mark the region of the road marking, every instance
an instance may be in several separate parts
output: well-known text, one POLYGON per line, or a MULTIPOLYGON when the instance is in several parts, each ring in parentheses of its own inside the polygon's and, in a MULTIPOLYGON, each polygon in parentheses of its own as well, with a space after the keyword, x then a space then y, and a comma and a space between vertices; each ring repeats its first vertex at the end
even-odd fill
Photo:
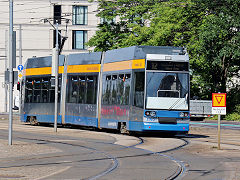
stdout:
MULTIPOLYGON (((198 123, 190 122, 190 124, 195 125, 205 125, 216 126, 219 124, 215 123, 198 123)), ((221 126, 225 126, 234 127, 240 127, 240 125, 228 124, 221 124, 221 126)))
POLYGON ((71 168, 71 166, 66 166, 68 167, 63 167, 63 168, 59 170, 49 174, 35 179, 35 180, 39 180, 47 178, 51 176, 59 174, 71 168))

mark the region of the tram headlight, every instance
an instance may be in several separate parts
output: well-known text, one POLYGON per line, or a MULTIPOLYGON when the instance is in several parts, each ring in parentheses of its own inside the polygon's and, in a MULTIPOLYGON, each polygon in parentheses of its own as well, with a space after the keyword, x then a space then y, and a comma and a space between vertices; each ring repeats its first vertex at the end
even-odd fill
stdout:
POLYGON ((180 117, 184 117, 184 113, 182 112, 180 112, 179 115, 180 117))
POLYGON ((156 116, 156 112, 154 111, 145 111, 145 115, 148 116, 156 117, 154 116, 156 116))
POLYGON ((189 113, 187 112, 180 112, 179 115, 181 117, 188 117, 189 115, 189 113))
POLYGON ((148 111, 146 111, 145 114, 146 116, 150 116, 150 112, 148 111))
POLYGON ((156 112, 155 111, 151 111, 150 114, 150 116, 154 116, 155 117, 156 116, 156 112))

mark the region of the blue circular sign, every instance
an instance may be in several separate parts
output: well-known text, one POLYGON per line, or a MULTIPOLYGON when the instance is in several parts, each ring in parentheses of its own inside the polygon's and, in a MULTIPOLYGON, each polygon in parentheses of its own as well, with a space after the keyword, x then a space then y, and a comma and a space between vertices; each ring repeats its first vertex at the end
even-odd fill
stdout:
POLYGON ((21 71, 23 70, 23 66, 22 65, 18 65, 18 70, 21 71))

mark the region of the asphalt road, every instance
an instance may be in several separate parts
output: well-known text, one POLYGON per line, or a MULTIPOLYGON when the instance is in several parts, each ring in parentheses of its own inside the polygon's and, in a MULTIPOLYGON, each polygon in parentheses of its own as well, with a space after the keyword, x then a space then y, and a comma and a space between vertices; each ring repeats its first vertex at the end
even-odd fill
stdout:
MULTIPOLYGON (((171 179, 179 176, 182 172, 182 167, 176 160, 169 156, 162 155, 149 150, 138 148, 143 143, 141 138, 121 135, 110 133, 64 128, 59 128, 57 134, 53 133, 53 127, 32 126, 21 124, 14 124, 13 142, 12 148, 20 149, 19 156, 8 155, 1 158, 0 165, 0 169, 6 174, 0 174, 0 178, 8 178, 10 179, 15 177, 19 179, 124 179, 171 179), (37 147, 31 148, 31 144, 44 145, 44 151, 39 151, 37 147), (28 144, 29 148, 22 148, 20 141, 28 144), (17 142, 15 146, 14 142, 17 142)), ((1 121, 0 138, 7 139, 7 125, 6 121, 1 121)), ((182 140, 174 140, 174 142, 181 141, 174 144, 173 148, 182 144, 182 140)))
POLYGON ((58 128, 58 132, 54 134, 52 126, 31 126, 27 124, 23 124, 18 121, 14 121, 13 145, 9 147, 7 144, 8 132, 8 122, 5 120, 0 120, 0 179, 107 179, 130 179, 128 180, 142 179, 146 180, 165 179, 240 179, 240 144, 239 142, 240 134, 239 130, 227 129, 223 129, 221 133, 222 139, 221 150, 217 150, 216 128, 211 128, 211 126, 203 127, 195 125, 191 127, 190 134, 186 136, 170 137, 160 135, 146 135, 138 137, 122 135, 111 132, 102 132, 86 130, 75 128, 58 128))

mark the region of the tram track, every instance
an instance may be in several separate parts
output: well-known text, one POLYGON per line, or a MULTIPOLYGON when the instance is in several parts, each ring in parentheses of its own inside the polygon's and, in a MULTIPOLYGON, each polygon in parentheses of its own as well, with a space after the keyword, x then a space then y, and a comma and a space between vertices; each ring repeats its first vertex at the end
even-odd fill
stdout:
MULTIPOLYGON (((189 141, 181 138, 177 138, 183 141, 184 143, 182 145, 166 150, 158 152, 154 152, 149 150, 144 150, 149 152, 150 152, 150 153, 158 155, 169 159, 177 164, 179 168, 177 172, 171 175, 167 178, 165 179, 168 180, 173 180, 181 178, 186 171, 186 168, 184 164, 181 160, 179 160, 176 158, 172 156, 164 154, 166 153, 180 149, 188 145, 189 143, 189 141)), ((144 139, 142 138, 139 139, 141 140, 143 144, 144 143, 144 139)))
MULTIPOLYGON (((67 145, 79 147, 83 148, 103 154, 106 158, 93 159, 96 160, 111 160, 112 162, 111 166, 108 167, 103 171, 95 175, 90 177, 84 178, 84 180, 94 180, 99 178, 105 175, 110 173, 116 169, 119 165, 119 163, 116 157, 110 156, 112 155, 105 153, 107 152, 100 151, 94 148, 76 144, 72 143, 60 142, 52 140, 45 140, 41 139, 31 138, 18 137, 18 139, 20 139, 25 140, 37 142, 35 141, 44 142, 47 144, 53 143, 67 145)), ((0 167, 1 168, 22 167, 20 166, 37 166, 42 165, 40 166, 46 165, 43 163, 38 163, 34 164, 27 164, 15 166, 14 165, 6 167, 0 167)), ((63 155, 61 155, 57 156, 53 155, 55 156, 50 156, 38 158, 35 158, 36 159, 48 159, 52 158, 63 157, 63 155)), ((34 158, 29 158, 28 156, 28 158, 24 158, 18 159, 22 161, 30 160, 34 160, 34 158)), ((65 156, 78 156, 83 154, 72 154, 70 155, 64 155, 65 156)), ((74 163, 72 162, 62 162, 60 163, 67 164, 74 163)), ((92 161, 91 159, 89 160, 80 160, 83 161, 92 161)), ((52 163, 55 164, 59 164, 57 163, 52 163)), ((49 165, 49 163, 46 164, 49 165)), ((7 137, 6 135, 5 137, 7 137)))
MULTIPOLYGON (((161 156, 160 160, 165 158, 174 163, 179 167, 173 170, 176 172, 170 171, 171 172, 168 177, 164 176, 164 178, 160 177, 159 179, 167 179, 165 180, 174 179, 183 179, 186 177, 193 176, 193 167, 191 161, 186 160, 186 157, 184 161, 181 156, 177 155, 178 150, 182 151, 181 148, 183 148, 189 144, 194 144, 198 143, 207 145, 206 143, 213 143, 216 145, 216 137, 215 130, 209 131, 209 129, 202 128, 192 131, 192 134, 181 136, 175 137, 184 143, 179 142, 178 147, 170 148, 166 150, 156 152, 153 147, 153 152, 146 149, 140 148, 142 144, 149 145, 153 144, 152 139, 158 139, 153 136, 139 137, 135 137, 139 139, 135 143, 128 146, 121 145, 121 143, 115 144, 118 139, 113 133, 107 133, 113 138, 107 138, 111 141, 97 141, 96 143, 100 144, 101 143, 107 146, 116 145, 123 147, 113 147, 113 152, 110 148, 97 149, 99 153, 103 152, 110 156, 101 157, 93 159, 83 158, 79 162, 75 161, 80 164, 89 163, 107 160, 109 163, 104 162, 102 168, 98 170, 91 174, 84 176, 86 180, 105 179, 109 179, 122 170, 123 166, 122 162, 128 159, 139 157, 141 157, 137 159, 142 159, 147 158, 147 155, 153 159, 157 158, 157 156, 161 156), (124 150, 126 148, 133 148, 140 149, 146 151, 139 154, 129 154, 117 153, 115 152, 124 150), (170 154, 172 151, 176 151, 175 155, 170 154), (187 167, 189 163, 191 166, 187 167)), ((70 136, 66 139, 63 138, 63 136, 57 136, 57 140, 55 136, 51 136, 52 138, 46 138, 49 136, 44 133, 42 137, 35 138, 35 140, 38 140, 37 144, 44 144, 49 145, 55 143, 59 143, 71 146, 82 146, 82 148, 89 147, 88 145, 82 144, 81 138, 74 136, 70 136)), ((240 146, 237 142, 237 133, 233 134, 232 132, 225 133, 223 130, 222 135, 226 138, 225 141, 220 144, 225 145, 233 145, 240 146), (231 139, 234 137, 234 141, 237 143, 226 141, 231 139)), ((81 155, 83 157, 88 154, 79 154, 59 154, 59 157, 66 156, 65 160, 69 158, 66 157, 73 155, 77 157, 81 155)), ((63 166, 71 166, 75 162, 57 161, 63 164, 63 166)), ((48 167, 44 164, 45 160, 43 160, 41 164, 29 164, 28 167, 35 166, 34 168, 38 167, 37 165, 48 167)), ((49 159, 53 162, 55 157, 50 155, 39 158, 49 159)), ((94 143, 95 139, 88 138, 83 139, 89 142, 94 143)), ((25 134, 24 136, 34 141, 34 138, 28 136, 31 134, 25 134)), ((31 156, 21 159, 22 161, 27 160, 27 158, 31 158, 31 156)), ((46 179, 52 177, 52 175, 42 178, 46 179)), ((53 174, 54 178, 58 173, 56 170, 56 174, 53 174)), ((203 169, 208 166, 202 165, 203 169)), ((214 146, 210 144, 210 148, 214 146)), ((25 139, 21 139, 22 142, 25 139)), ((43 134, 44 131, 41 130, 43 134)), ((7 137, 5 135, 5 140, 7 137)), ((22 136, 17 136, 20 138, 22 136)))
MULTIPOLYGON (((130 146, 126 146, 126 148, 132 148, 141 149, 147 152, 148 153, 144 155, 153 155, 155 154, 169 159, 177 164, 179 168, 178 171, 173 174, 172 174, 165 180, 175 180, 181 178, 186 171, 186 167, 185 167, 184 163, 177 159, 172 156, 170 156, 163 153, 165 153, 177 150, 184 147, 185 146, 189 144, 189 141, 188 141, 184 139, 179 139, 185 142, 181 145, 177 147, 162 151, 158 152, 155 152, 140 148, 135 147, 144 143, 144 139, 141 137, 137 137, 140 141, 140 142, 130 146)), ((111 169, 111 170, 106 171, 106 173, 101 176, 106 175, 112 172, 115 169, 111 169)), ((87 179, 88 180, 94 180, 98 178, 99 176, 100 175, 95 175, 97 176, 87 179)))
MULTIPOLYGON (((119 165, 119 159, 124 158, 134 157, 141 156, 149 156, 156 155, 161 156, 170 160, 174 162, 179 167, 175 173, 168 176, 167 180, 177 179, 183 175, 186 171, 186 168, 184 164, 179 160, 171 156, 165 154, 171 151, 177 150, 185 146, 190 142, 184 139, 180 139, 185 142, 184 143, 184 144, 177 146, 177 147, 162 151, 158 152, 155 152, 140 148, 135 147, 144 143, 144 137, 135 137, 139 140, 138 141, 137 143, 129 146, 123 146, 123 148, 134 148, 144 150, 146 153, 134 156, 128 155, 130 156, 112 156, 109 152, 105 151, 98 150, 98 149, 86 146, 68 142, 60 142, 56 140, 51 140, 35 138, 30 138, 22 137, 18 136, 17 138, 26 141, 30 141, 36 143, 36 142, 40 144, 53 144, 53 143, 71 146, 74 146, 84 148, 96 152, 94 153, 99 153, 103 154, 106 158, 93 159, 97 161, 100 160, 110 160, 111 164, 106 168, 102 171, 92 176, 84 178, 86 180, 94 180, 102 177, 112 173, 114 171, 118 169, 119 165)), ((44 166, 44 163, 37 163, 35 164, 24 164, 24 166, 38 166, 36 165, 44 166)), ((49 156, 45 157, 40 158, 42 159, 46 158, 44 159, 58 158, 55 156, 49 156)), ((29 160, 29 156, 28 158, 23 158, 18 160, 26 161, 29 160)), ((61 162, 64 164, 70 164, 75 162, 61 162)), ((70 154, 74 156, 79 156, 83 154, 70 154)), ((59 157, 67 156, 71 156, 70 155, 59 155, 59 157)), ((108 143, 106 144, 117 145, 113 143, 112 143, 108 143)), ((83 161, 92 161, 91 159, 89 160, 80 160, 83 161)), ((17 166, 13 166, 11 167, 15 167, 17 166)), ((116 137, 115 140, 116 142, 116 137)), ((21 166, 20 164, 19 167, 21 166)))
MULTIPOLYGON (((111 156, 111 155, 101 151, 97 150, 97 149, 84 146, 71 143, 61 142, 56 141, 52 140, 46 140, 33 138, 29 138, 19 137, 18 135, 17 139, 25 140, 30 141, 34 141, 34 142, 38 141, 42 143, 43 142, 45 142, 47 144, 54 143, 68 145, 75 146, 92 150, 96 151, 98 153, 102 153, 107 157, 105 158, 93 159, 96 160, 112 160, 112 165, 107 168, 103 171, 95 175, 90 177, 84 178, 84 180, 94 180, 111 173, 112 172, 116 169, 118 168, 119 164, 118 158, 111 156)), ((62 157, 64 156, 62 155, 57 156, 53 155, 55 156, 47 156, 39 158, 28 158, 30 157, 18 159, 18 161, 37 160, 41 159, 46 159, 62 157)), ((31 166, 42 166, 47 165, 44 163, 34 163, 36 164, 31 164, 17 165, 13 165, 5 167, 0 167, 1 168, 10 168, 15 167, 13 168, 19 167, 26 166, 24 167, 31 166)), ((140 143, 136 143, 135 145, 129 146, 126 148, 131 148, 142 143, 143 142, 142 139, 140 137, 141 141, 140 143)), ((74 156, 83 155, 81 154, 73 154, 69 155, 64 155, 65 156, 74 156)), ((69 164, 73 162, 60 162, 64 164, 69 164)), ((87 161, 92 161, 90 160, 84 160, 87 161)), ((48 163, 47 163, 48 166, 50 164, 48 163)), ((57 163, 52 163, 55 164, 59 164, 57 163)), ((116 145, 114 144, 112 143, 112 145, 116 145)), ((147 154, 142 154, 145 155, 147 154)), ((5 137, 7 137, 6 135, 5 137)), ((119 158, 121 158, 120 156, 119 158)), ((84 161, 83 159, 82 161, 84 161)))

